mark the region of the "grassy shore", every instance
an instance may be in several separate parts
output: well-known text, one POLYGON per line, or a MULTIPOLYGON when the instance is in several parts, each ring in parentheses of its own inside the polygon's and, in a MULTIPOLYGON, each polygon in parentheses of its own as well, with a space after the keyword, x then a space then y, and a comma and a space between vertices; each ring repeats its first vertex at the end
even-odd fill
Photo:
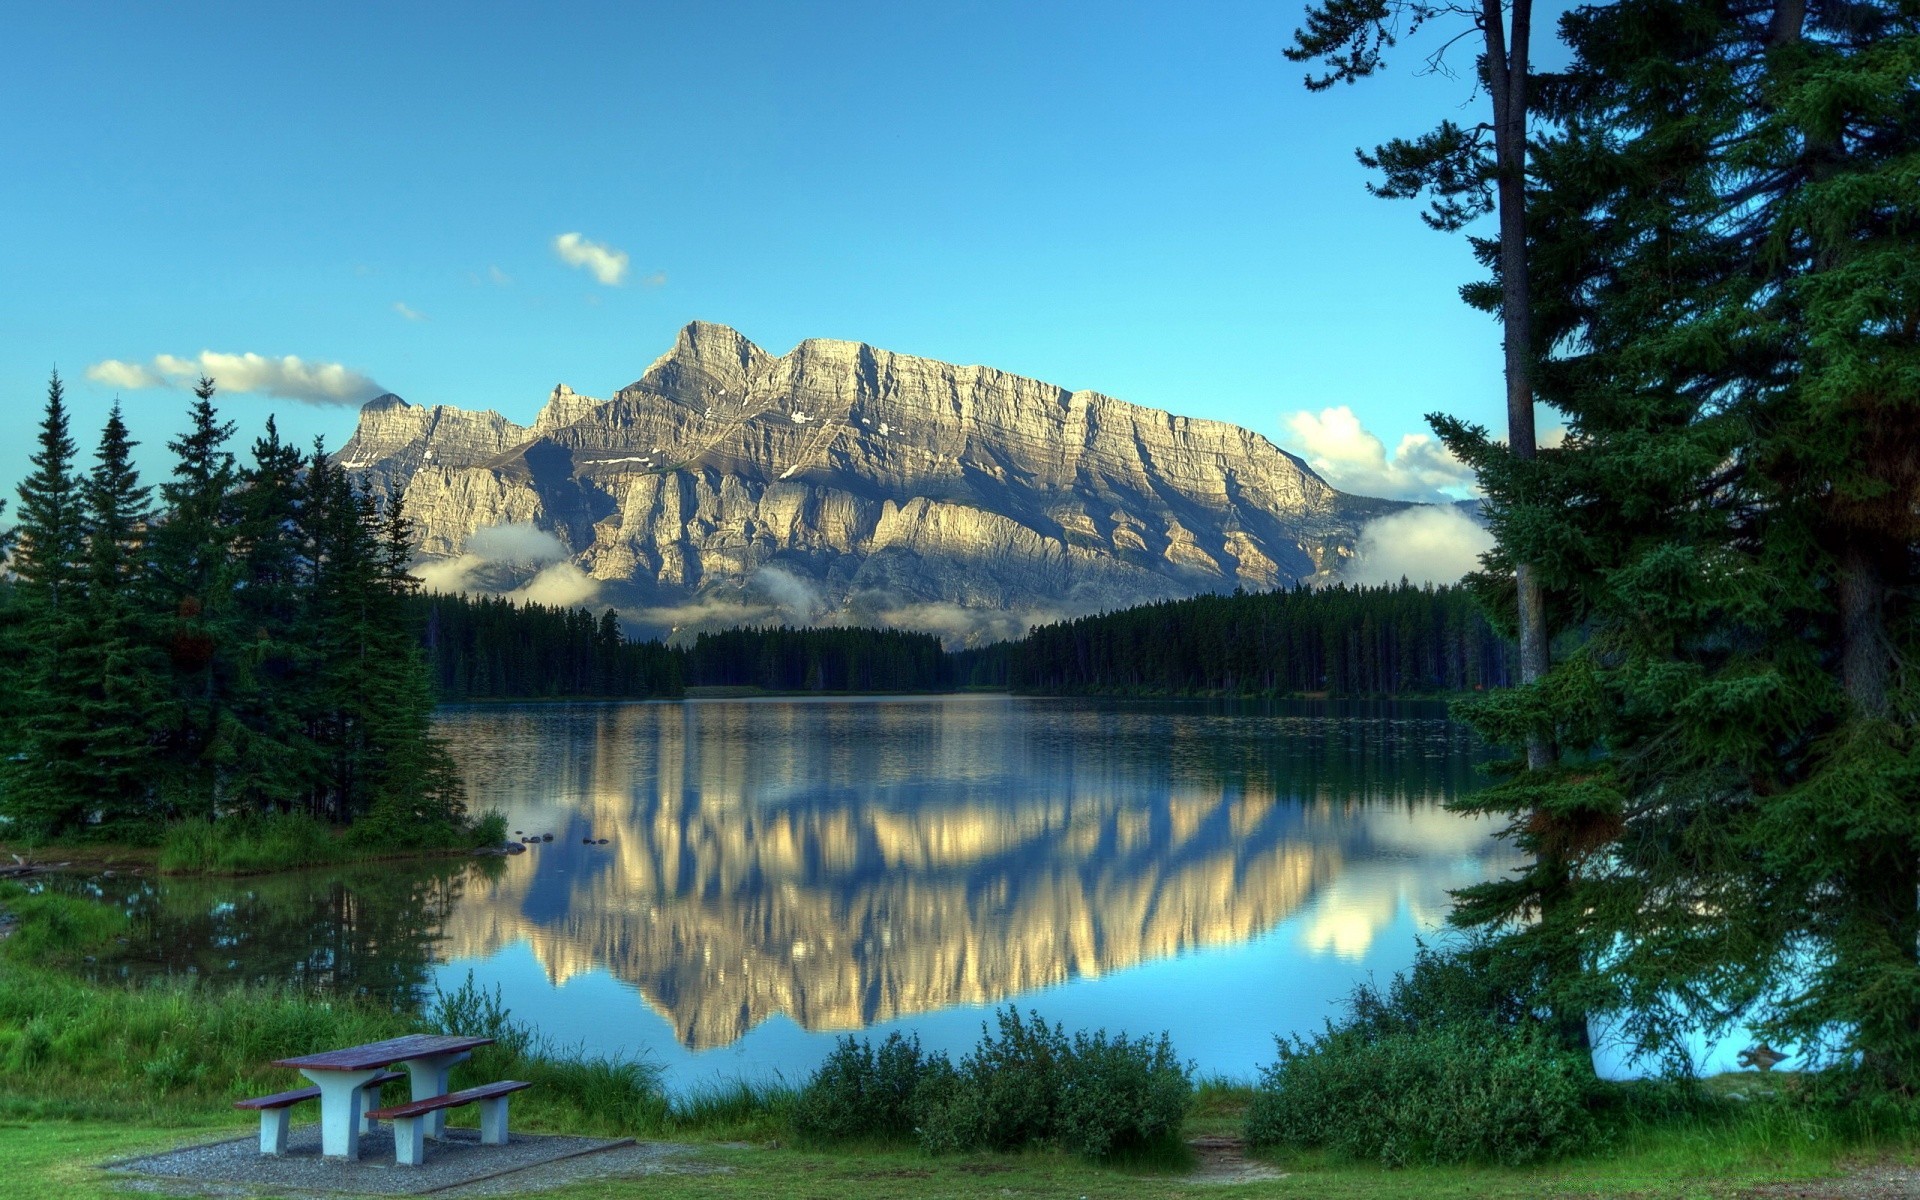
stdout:
POLYGON ((246 875, 385 860, 471 854, 476 849, 505 841, 505 817, 491 810, 464 825, 411 831, 405 841, 389 841, 363 835, 357 828, 339 829, 302 814, 228 818, 216 822, 199 819, 175 821, 156 829, 143 843, 79 841, 31 844, 0 842, 0 862, 36 863, 98 869, 152 868, 167 874, 246 875))
MULTIPOLYGON (((507 1076, 537 1085, 515 1101, 515 1126, 525 1130, 660 1138, 694 1144, 684 1174, 585 1183, 547 1194, 559 1197, 724 1197, 775 1194, 835 1197, 1006 1195, 1176 1197, 1218 1194, 1219 1157, 1182 1148, 1095 1165, 1058 1151, 930 1156, 901 1143, 810 1148, 793 1135, 791 1089, 740 1085, 670 1096, 648 1062, 596 1057, 547 1044, 500 1007, 497 997, 469 985, 433 999, 421 1013, 274 989, 222 988, 186 980, 119 986, 92 986, 65 971, 86 954, 106 952, 125 928, 117 911, 78 900, 0 884, 0 907, 13 915, 15 932, 0 943, 0 1196, 105 1197, 116 1192, 95 1163, 178 1144, 247 1135, 255 1119, 230 1107, 234 1099, 286 1087, 285 1073, 265 1065, 273 1058, 430 1028, 489 1033, 500 1040, 458 1071, 455 1086, 507 1076)), ((1910 1162, 1916 1145, 1908 1132, 1789 1102, 1775 1080, 1724 1077, 1707 1085, 1720 1094, 1743 1091, 1750 1099, 1691 1105, 1663 1119, 1644 1103, 1610 1126, 1601 1152, 1528 1169, 1417 1168, 1395 1171, 1286 1152, 1239 1163, 1235 1194, 1282 1197, 1395 1198, 1578 1196, 1737 1196, 1766 1183, 1831 1176, 1857 1160, 1910 1162)), ((1201 1084, 1185 1137, 1237 1134, 1251 1088, 1217 1080, 1201 1084)))

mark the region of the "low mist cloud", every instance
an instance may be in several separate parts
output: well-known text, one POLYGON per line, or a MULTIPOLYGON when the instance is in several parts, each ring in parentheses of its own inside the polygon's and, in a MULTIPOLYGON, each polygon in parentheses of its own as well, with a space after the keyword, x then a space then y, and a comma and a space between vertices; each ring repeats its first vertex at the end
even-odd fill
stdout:
POLYGON ((530 523, 511 523, 481 528, 470 535, 460 556, 415 564, 411 572, 430 591, 446 593, 477 593, 507 596, 515 601, 564 606, 588 603, 598 595, 600 583, 573 564, 569 550, 559 537, 530 523), (535 573, 523 583, 506 590, 496 586, 500 580, 532 569, 535 573))
POLYGON ((1446 505, 1408 509, 1375 519, 1359 529, 1355 556, 1338 572, 1341 582, 1360 584, 1396 583, 1403 577, 1414 583, 1451 583, 1479 566, 1479 556, 1493 547, 1494 540, 1490 532, 1461 509, 1446 505))
POLYGON ((528 522, 488 526, 475 531, 467 540, 465 552, 490 563, 525 566, 534 566, 563 561, 570 557, 569 548, 555 535, 528 522))
POLYGON ((592 602, 598 594, 601 583, 570 562, 560 562, 543 568, 527 583, 505 594, 507 598, 519 603, 535 603, 548 606, 575 607, 592 602))
POLYGON ((213 378, 223 391, 279 397, 316 405, 355 405, 380 394, 384 390, 368 376, 337 363, 311 362, 292 355, 275 357, 249 353, 233 354, 204 350, 192 358, 160 353, 144 363, 110 359, 89 365, 85 372, 87 379, 126 391, 157 387, 188 388, 203 376, 213 378))
POLYGON ((1353 494, 1429 502, 1465 498, 1475 492, 1475 474, 1430 434, 1406 433, 1390 457, 1383 439, 1364 428, 1351 408, 1344 405, 1313 412, 1301 411, 1290 414, 1282 421, 1291 435, 1286 444, 1297 450, 1313 469, 1336 488, 1353 494))

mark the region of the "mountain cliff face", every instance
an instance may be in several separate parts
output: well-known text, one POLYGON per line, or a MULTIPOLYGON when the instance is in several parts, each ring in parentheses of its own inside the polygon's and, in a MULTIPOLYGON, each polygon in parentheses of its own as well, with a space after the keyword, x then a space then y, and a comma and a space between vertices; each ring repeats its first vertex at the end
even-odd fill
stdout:
POLYGON ((456 567, 452 575, 499 589, 525 582, 529 566, 491 560, 473 535, 492 526, 535 526, 559 539, 550 556, 576 585, 643 626, 679 630, 756 620, 854 620, 935 629, 963 639, 1016 634, 1032 621, 1208 591, 1267 589, 1326 574, 1351 552, 1357 525, 1402 505, 1342 494, 1258 434, 1225 423, 1194 420, 981 367, 957 366, 842 341, 809 340, 776 358, 727 327, 694 322, 639 380, 605 401, 557 387, 530 429, 488 412, 416 407, 390 394, 369 402, 339 459, 381 491, 404 486, 423 561, 456 567))

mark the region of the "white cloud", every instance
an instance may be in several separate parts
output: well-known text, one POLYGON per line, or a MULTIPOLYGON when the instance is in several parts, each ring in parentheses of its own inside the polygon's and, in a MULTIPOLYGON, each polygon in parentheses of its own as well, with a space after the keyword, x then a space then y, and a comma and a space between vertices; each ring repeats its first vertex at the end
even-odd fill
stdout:
POLYGON ((164 385, 164 381, 142 365, 111 359, 87 366, 85 374, 88 379, 114 387, 132 390, 164 385))
POLYGON ((530 523, 512 523, 481 528, 470 535, 461 555, 414 564, 410 571, 428 591, 444 593, 481 592, 507 595, 519 601, 533 600, 545 604, 569 604, 591 598, 599 584, 569 563, 570 551, 557 536, 530 523), (504 572, 490 572, 486 580, 478 577, 482 571, 494 567, 525 570, 539 568, 527 582, 506 592, 497 591, 504 572))
POLYGON ((630 259, 627 253, 605 244, 589 240, 576 231, 557 235, 552 244, 557 255, 569 265, 587 270, 604 286, 618 286, 623 282, 629 269, 630 259))
POLYGON ((643 287, 654 289, 666 286, 668 277, 665 271, 656 270, 640 278, 639 282, 643 287))
POLYGON ((1474 473, 1430 434, 1412 433, 1404 435, 1390 458, 1383 440, 1363 427, 1350 407, 1343 405, 1313 413, 1301 410, 1286 417, 1283 423, 1292 435, 1290 443, 1328 483, 1350 493, 1396 499, 1428 501, 1464 498, 1476 492, 1474 473))
POLYGON ((568 549, 557 536, 528 522, 498 525, 482 528, 470 535, 465 546, 466 554, 479 556, 484 562, 529 566, 542 565, 566 560, 570 555, 568 549))
POLYGON ((545 567, 524 585, 505 594, 508 599, 521 603, 536 603, 549 606, 574 607, 592 601, 598 594, 600 583, 570 562, 560 562, 545 567))
POLYGON ((766 565, 759 568, 748 581, 748 592, 762 598, 788 622, 798 625, 810 625, 828 606, 812 583, 779 566, 766 565))
POLYGON ((85 373, 90 380, 129 390, 152 387, 190 387, 202 376, 213 378, 223 391, 274 396, 317 405, 358 404, 385 390, 369 377, 337 363, 309 362, 293 355, 272 357, 251 353, 232 354, 204 350, 193 358, 161 353, 145 364, 109 359, 89 366, 85 373))
POLYGON ((393 305, 393 310, 408 321, 425 321, 430 319, 424 314, 401 301, 396 301, 393 305))
POLYGON ((496 265, 490 265, 488 269, 488 280, 497 286, 505 286, 511 283, 511 277, 496 265))
POLYGON ((1478 557, 1495 544, 1490 532, 1457 507, 1443 505, 1408 509, 1372 520, 1359 530, 1355 556, 1339 572, 1340 581, 1358 584, 1396 583, 1403 577, 1414 583, 1451 583, 1479 566, 1478 557))
POLYGON ((446 594, 458 594, 469 590, 473 572, 486 564, 485 560, 474 554, 464 554, 454 558, 415 563, 410 568, 410 573, 422 582, 425 591, 446 594))

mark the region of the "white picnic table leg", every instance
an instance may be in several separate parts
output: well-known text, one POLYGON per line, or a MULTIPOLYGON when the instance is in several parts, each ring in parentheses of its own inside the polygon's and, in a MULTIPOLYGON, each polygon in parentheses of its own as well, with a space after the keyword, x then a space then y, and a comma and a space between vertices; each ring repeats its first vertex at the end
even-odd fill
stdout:
POLYGON ((504 1095, 478 1101, 481 1141, 482 1145, 504 1145, 508 1143, 508 1096, 504 1095))
POLYGON ((290 1114, 287 1107, 261 1111, 260 1152, 264 1155, 279 1156, 285 1154, 290 1114))
MULTIPOLYGON (((470 1052, 462 1051, 451 1054, 434 1055, 405 1060, 397 1065, 406 1069, 410 1076, 411 1099, 415 1101, 447 1095, 450 1067, 471 1058, 470 1052)), ((444 1138, 446 1112, 442 1109, 425 1115, 422 1119, 424 1136, 439 1140, 444 1138)))
POLYGON ((301 1068, 300 1073, 321 1089, 322 1153, 326 1157, 358 1161, 362 1090, 371 1079, 381 1073, 382 1068, 346 1071, 301 1068))

